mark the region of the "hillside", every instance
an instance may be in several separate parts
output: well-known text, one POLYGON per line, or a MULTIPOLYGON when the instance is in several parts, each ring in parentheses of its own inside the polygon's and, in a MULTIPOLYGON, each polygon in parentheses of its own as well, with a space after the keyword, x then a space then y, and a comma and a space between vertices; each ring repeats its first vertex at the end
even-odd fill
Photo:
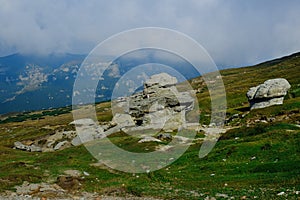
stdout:
MULTIPOLYGON (((240 68, 228 69, 220 71, 225 85, 227 96, 227 132, 223 134, 212 151, 204 159, 199 159, 198 155, 204 135, 203 131, 197 132, 196 139, 183 156, 167 167, 157 171, 141 174, 133 174, 116 171, 103 165, 96 164, 97 160, 91 156, 84 146, 73 146, 53 152, 29 152, 13 149, 14 142, 20 141, 30 142, 61 131, 69 131, 75 128, 69 124, 72 120, 71 107, 7 115, 0 118, 0 192, 14 191, 16 185, 22 185, 25 180, 31 183, 37 183, 58 184, 68 192, 62 192, 60 198, 80 196, 83 191, 94 192, 107 196, 152 197, 167 199, 209 199, 213 196, 217 199, 300 199, 300 93, 300 53, 292 55, 252 66, 240 68), (249 111, 249 104, 245 94, 249 88, 262 83, 266 80, 279 77, 287 79, 292 85, 283 105, 249 111), (77 170, 82 173, 79 177, 72 178, 67 185, 61 182, 61 175, 66 174, 66 170, 77 170)), ((146 152, 154 150, 158 143, 153 142, 138 144, 135 137, 119 132, 109 136, 110 140, 125 149, 135 152, 146 152)), ((207 89, 202 79, 198 77, 190 81, 192 86, 196 90, 201 113, 200 120, 203 125, 209 125, 210 103, 207 89)), ((110 102, 96 104, 98 121, 102 123, 111 120, 110 102)), ((55 192, 42 192, 36 191, 29 195, 51 198, 56 195, 55 192)))
MULTIPOLYGON (((291 98, 300 97, 300 81, 299 77, 300 71, 300 53, 296 53, 291 55, 280 58, 262 63, 257 65, 246 67, 221 70, 220 72, 225 86, 227 99, 227 109, 228 107, 227 115, 238 113, 240 111, 248 111, 249 105, 246 95, 246 93, 250 87, 253 87, 258 85, 269 79, 278 78, 285 78, 290 82, 291 86, 287 99, 291 98)), ((207 94, 207 89, 205 86, 204 81, 200 78, 196 78, 191 81, 191 83, 194 88, 198 88, 200 87, 199 91, 202 91, 197 94, 200 108, 205 110, 209 113, 209 97, 207 94)), ((201 116, 202 120, 206 122, 208 120, 205 116, 201 116)))

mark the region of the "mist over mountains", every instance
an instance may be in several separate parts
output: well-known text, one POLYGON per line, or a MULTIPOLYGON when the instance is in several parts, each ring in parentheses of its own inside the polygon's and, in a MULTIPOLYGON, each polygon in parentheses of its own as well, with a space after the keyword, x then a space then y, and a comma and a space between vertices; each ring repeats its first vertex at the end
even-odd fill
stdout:
MULTIPOLYGON (((65 54, 35 55, 29 55, 13 54, 8 56, 0 58, 0 114, 12 112, 20 112, 45 109, 72 105, 72 95, 74 95, 73 87, 79 68, 87 55, 65 54)), ((106 63, 109 65, 103 74, 103 77, 99 80, 95 102, 107 101, 111 99, 113 91, 116 85, 123 86, 122 91, 117 95, 127 95, 130 86, 134 87, 129 90, 132 94, 135 90, 139 90, 143 82, 150 76, 157 73, 166 72, 177 76, 178 80, 182 81, 196 77, 201 75, 193 68, 193 66, 183 59, 175 55, 171 55, 167 52, 160 51, 158 55, 152 50, 143 50, 119 57, 111 63, 106 63), (140 68, 137 70, 131 70, 136 67, 140 68)))

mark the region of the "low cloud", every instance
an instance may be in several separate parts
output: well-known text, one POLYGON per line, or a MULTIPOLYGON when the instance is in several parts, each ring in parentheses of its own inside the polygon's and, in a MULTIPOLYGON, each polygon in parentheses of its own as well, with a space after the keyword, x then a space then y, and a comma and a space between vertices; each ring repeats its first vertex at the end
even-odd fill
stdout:
POLYGON ((251 64, 279 56, 300 51, 300 2, 295 0, 288 1, 270 0, 261 1, 257 0, 249 1, 201 0, 177 1, 165 0, 161 1, 157 0, 149 1, 144 0, 136 1, 132 0, 126 1, 118 0, 106 1, 102 0, 80 1, 71 0, 67 1, 51 0, 32 1, 28 0, 20 1, 14 1, 0 0, 0 57, 15 52, 30 54, 46 54, 54 52, 87 53, 93 49, 98 43, 121 31, 139 27, 152 26, 170 28, 184 33, 192 37, 208 51, 218 65, 242 65, 251 64))

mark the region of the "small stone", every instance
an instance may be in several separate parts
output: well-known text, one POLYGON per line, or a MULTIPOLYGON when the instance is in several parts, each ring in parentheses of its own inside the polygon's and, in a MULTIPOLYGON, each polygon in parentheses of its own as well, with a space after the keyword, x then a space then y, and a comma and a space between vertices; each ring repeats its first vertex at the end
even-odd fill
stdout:
POLYGON ((33 145, 29 146, 29 148, 30 150, 28 151, 33 152, 42 152, 42 148, 34 145, 33 145))
POLYGON ((82 173, 86 176, 90 176, 91 175, 87 172, 85 171, 82 173))
POLYGON ((79 177, 83 174, 78 170, 67 170, 63 172, 65 173, 64 174, 74 177, 79 177))
POLYGON ((215 196, 217 197, 228 198, 228 195, 227 194, 223 194, 217 193, 215 196))
POLYGON ((276 195, 281 196, 285 194, 285 192, 281 192, 276 195))
POLYGON ((59 142, 54 148, 54 150, 59 150, 65 146, 65 145, 69 143, 68 141, 61 141, 63 142, 59 142))
POLYGON ((91 126, 96 124, 92 119, 88 118, 83 118, 85 119, 79 119, 72 122, 70 124, 78 126, 91 126))
POLYGON ((162 141, 158 139, 151 136, 145 136, 145 137, 138 141, 138 143, 151 142, 162 142, 162 141))

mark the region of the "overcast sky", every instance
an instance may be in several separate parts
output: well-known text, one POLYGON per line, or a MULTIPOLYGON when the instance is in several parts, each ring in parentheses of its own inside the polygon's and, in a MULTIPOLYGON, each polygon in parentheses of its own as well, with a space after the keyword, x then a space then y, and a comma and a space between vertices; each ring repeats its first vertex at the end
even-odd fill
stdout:
POLYGON ((193 38, 205 48, 218 65, 238 66, 252 64, 300 51, 300 1, 296 0, 134 0, 90 0, 86 1, 70 0, 0 0, 0 56, 4 56, 15 52, 31 54, 41 53, 45 54, 54 52, 83 53, 89 53, 98 43, 119 32, 134 28, 150 26, 170 28, 186 34, 193 38))

